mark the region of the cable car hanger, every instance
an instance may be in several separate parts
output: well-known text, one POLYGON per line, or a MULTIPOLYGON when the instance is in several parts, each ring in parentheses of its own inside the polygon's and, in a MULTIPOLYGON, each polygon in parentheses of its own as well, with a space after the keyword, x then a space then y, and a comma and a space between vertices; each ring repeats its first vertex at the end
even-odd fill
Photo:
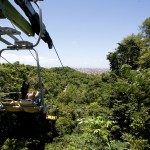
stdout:
POLYGON ((53 48, 53 43, 47 31, 46 30, 45 26, 42 21, 42 11, 38 3, 38 0, 14 0, 21 8, 25 13, 29 19, 30 23, 18 12, 8 0, 0 0, 0 19, 6 18, 12 22, 14 24, 26 34, 29 36, 34 36, 35 32, 39 37, 36 43, 34 44, 28 41, 19 41, 19 39, 14 35, 20 35, 21 33, 15 29, 8 27, 0 27, 0 41, 1 41, 7 45, 8 45, 7 48, 1 50, 0 53, 0 57, 2 57, 2 52, 8 50, 26 50, 24 49, 36 51, 35 52, 38 71, 38 76, 40 93, 40 98, 42 101, 40 106, 34 106, 36 105, 31 106, 27 106, 23 104, 21 99, 17 101, 10 99, 10 102, 7 103, 3 102, 0 103, 0 111, 24 111, 34 113, 39 112, 43 112, 41 113, 46 114, 46 119, 51 120, 56 120, 58 116, 57 117, 57 113, 54 115, 48 115, 47 113, 47 109, 55 106, 52 105, 48 106, 44 103, 43 92, 43 86, 41 80, 40 68, 39 61, 38 52, 33 48, 39 44, 40 39, 42 39, 48 44, 49 48, 53 48), (13 39, 14 40, 14 44, 11 43, 2 37, 3 35, 7 35, 13 39), (30 2, 34 2, 38 8, 39 10, 39 15, 36 13, 32 6, 30 2))
MULTIPOLYGON (((15 37, 15 35, 19 35, 22 33, 14 29, 7 27, 0 27, 0 39, 3 42, 8 45, 7 48, 1 50, 0 53, 0 57, 2 56, 2 52, 8 50, 22 50, 29 49, 34 51, 36 56, 37 67, 38 73, 38 80, 40 92, 39 98, 41 99, 41 104, 40 106, 36 106, 35 104, 31 106, 25 105, 24 104, 22 99, 21 101, 21 99, 17 101, 13 99, 10 100, 10 102, 1 102, 0 106, 0 110, 3 111, 24 111, 28 110, 30 112, 39 112, 42 110, 43 113, 46 113, 47 106, 45 105, 43 95, 43 86, 42 86, 40 70, 39 59, 37 51, 33 48, 36 46, 37 46, 40 40, 42 33, 42 12, 40 7, 37 3, 37 5, 39 9, 39 14, 40 28, 39 37, 36 43, 37 44, 30 43, 32 42, 24 41, 19 41, 19 39, 15 37), (14 44, 12 44, 8 41, 2 38, 1 37, 3 35, 7 35, 11 37, 14 41, 14 44)), ((3 4, 8 4, 8 5, 2 5, 5 6, 11 6, 13 5, 9 5, 11 3, 5 3, 5 2, 9 2, 6 0, 7 1, 0 0, 0 5, 3 1, 4 3, 3 4)), ((6 12, 8 11, 3 11, 6 12)))
POLYGON ((21 8, 29 19, 30 23, 21 15, 11 3, 7 0, 0 0, 0 18, 7 18, 13 23, 26 34, 29 36, 34 36, 35 32, 38 36, 39 34, 39 37, 36 44, 34 44, 34 47, 37 46, 40 40, 41 39, 49 45, 47 46, 51 49, 53 47, 53 43, 51 38, 48 33, 44 24, 42 21, 42 11, 38 2, 42 0, 14 0, 17 5, 21 8), (36 12, 32 6, 31 2, 34 2, 38 8, 39 10, 39 14, 36 12))

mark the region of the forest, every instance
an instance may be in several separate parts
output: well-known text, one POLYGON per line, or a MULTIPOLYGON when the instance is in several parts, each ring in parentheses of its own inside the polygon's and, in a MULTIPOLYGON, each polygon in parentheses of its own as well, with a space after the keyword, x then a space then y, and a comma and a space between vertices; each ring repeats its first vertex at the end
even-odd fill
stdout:
MULTIPOLYGON (((55 123, 41 119, 37 118, 36 114, 0 112, 0 149, 3 150, 80 150, 146 150, 150 149, 150 129, 149 131, 150 123, 150 18, 146 18, 140 27, 138 35, 132 34, 119 41, 118 46, 114 51, 109 53, 107 57, 110 63, 110 71, 96 75, 91 75, 79 72, 71 68, 67 67, 41 68, 42 81, 44 85, 44 98, 47 104, 56 106, 58 111, 58 118, 55 123)), ((34 66, 21 64, 17 61, 12 65, 8 63, 0 63, 0 97, 5 93, 17 91, 19 92, 23 81, 29 81, 31 85, 35 85, 37 80, 37 67, 34 66)))

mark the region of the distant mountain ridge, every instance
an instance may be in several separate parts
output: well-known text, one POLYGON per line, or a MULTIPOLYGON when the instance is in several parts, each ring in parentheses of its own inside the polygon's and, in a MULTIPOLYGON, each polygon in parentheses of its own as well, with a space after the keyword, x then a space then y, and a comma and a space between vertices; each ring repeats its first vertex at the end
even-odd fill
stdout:
POLYGON ((76 70, 83 73, 92 74, 97 75, 95 74, 100 74, 111 70, 108 68, 73 68, 76 70))

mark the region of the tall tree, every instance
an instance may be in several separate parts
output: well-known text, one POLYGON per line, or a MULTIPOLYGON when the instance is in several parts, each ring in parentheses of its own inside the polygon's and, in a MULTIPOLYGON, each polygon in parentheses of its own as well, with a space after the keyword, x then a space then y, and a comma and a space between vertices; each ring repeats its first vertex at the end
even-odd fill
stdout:
POLYGON ((141 32, 144 38, 149 42, 150 42, 150 17, 146 19, 140 27, 141 31, 141 32))
POLYGON ((127 64, 131 66, 133 70, 134 69, 138 68, 138 61, 142 47, 143 47, 142 40, 142 36, 140 34, 136 35, 133 34, 129 36, 122 40, 121 43, 118 43, 119 46, 116 48, 115 52, 112 52, 107 55, 107 58, 110 62, 110 69, 115 72, 115 73, 119 75, 119 70, 123 64, 127 64))

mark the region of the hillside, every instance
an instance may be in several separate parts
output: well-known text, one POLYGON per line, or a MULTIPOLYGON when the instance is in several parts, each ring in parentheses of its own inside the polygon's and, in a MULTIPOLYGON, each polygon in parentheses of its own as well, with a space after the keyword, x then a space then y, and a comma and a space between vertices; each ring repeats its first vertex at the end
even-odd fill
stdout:
POLYGON ((95 75, 101 74, 106 72, 111 71, 107 68, 74 68, 74 69, 83 73, 95 75))
MULTIPOLYGON (((149 94, 149 85, 148 83, 150 71, 149 69, 142 71, 128 70, 128 82, 126 79, 126 72, 123 73, 121 78, 112 72, 104 73, 100 75, 91 76, 67 67, 68 68, 53 68, 51 69, 41 68, 42 77, 45 90, 45 99, 48 104, 55 104, 59 110, 59 117, 53 129, 49 123, 47 127, 41 122, 36 122, 36 116, 28 114, 19 114, 1 113, 0 122, 0 132, 1 138, 0 138, 2 149, 6 146, 10 148, 15 147, 30 149, 37 147, 41 149, 58 149, 58 150, 67 148, 68 149, 80 149, 85 146, 90 149, 97 148, 101 145, 100 149, 107 148, 109 143, 112 148, 123 147, 121 148, 127 148, 131 146, 128 143, 132 138, 138 147, 146 147, 149 142, 148 138, 149 132, 149 100, 148 102, 149 94), (139 127, 139 121, 144 122, 139 127), (64 92, 65 87, 67 87, 66 91, 64 92), (139 78, 143 75, 143 79, 139 78), (23 131, 27 127, 26 132, 23 131), (89 139, 91 141, 84 142, 89 139), (125 141, 128 137, 128 142, 125 141), (139 86, 135 86, 136 83, 139 86)), ((21 65, 17 62, 16 62, 13 67, 8 64, 1 64, 0 67, 2 80, 1 80, 0 84, 3 88, 4 92, 15 91, 19 91, 21 83, 25 79, 34 85, 36 82, 36 67, 21 65), (13 68, 17 66, 17 71, 13 68), (31 70, 27 74, 26 70, 31 70)))

